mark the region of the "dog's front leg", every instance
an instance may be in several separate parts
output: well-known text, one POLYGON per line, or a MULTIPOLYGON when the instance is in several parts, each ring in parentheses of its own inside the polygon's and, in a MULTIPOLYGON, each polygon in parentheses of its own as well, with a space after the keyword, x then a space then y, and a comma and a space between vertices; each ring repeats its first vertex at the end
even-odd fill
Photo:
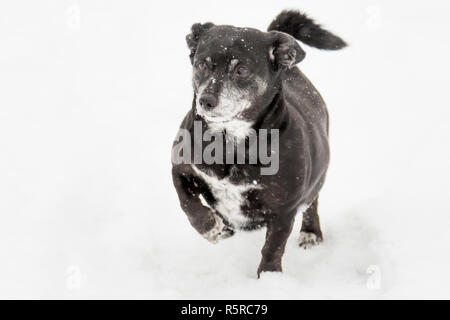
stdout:
POLYGON ((233 235, 233 231, 226 227, 220 217, 216 215, 212 209, 205 202, 203 194, 209 192, 203 181, 194 175, 192 171, 174 168, 172 173, 174 182, 178 195, 182 209, 186 214, 191 225, 206 239, 211 242, 216 243, 219 239, 223 239, 233 235))
POLYGON ((265 244, 262 250, 262 258, 257 273, 259 278, 261 273, 266 271, 277 272, 282 272, 282 258, 288 238, 292 230, 294 222, 295 212, 277 216, 270 220, 267 225, 267 230, 265 244))

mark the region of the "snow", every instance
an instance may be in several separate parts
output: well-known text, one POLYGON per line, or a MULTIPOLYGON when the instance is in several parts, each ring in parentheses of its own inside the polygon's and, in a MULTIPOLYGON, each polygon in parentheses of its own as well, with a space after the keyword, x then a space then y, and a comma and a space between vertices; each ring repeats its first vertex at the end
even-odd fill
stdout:
POLYGON ((282 8, 298 8, 298 1, 259 2, 256 11, 254 3, 238 1, 195 1, 184 4, 174 2, 75 0, 65 1, 43 1, 1 2, 0 12, 2 48, 0 60, 0 298, 154 298, 269 299, 356 298, 360 299, 397 298, 450 298, 450 259, 449 144, 448 65, 447 16, 449 4, 444 1, 429 1, 426 5, 403 1, 347 1, 345 7, 334 1, 302 1, 301 8, 351 44, 341 52, 324 52, 302 45, 307 54, 300 67, 322 94, 330 109, 332 165, 318 204, 325 242, 309 251, 299 248, 297 243, 302 219, 298 217, 283 260, 284 274, 265 273, 260 280, 255 277, 265 232, 240 233, 213 246, 191 228, 179 205, 170 177, 170 149, 179 124, 192 102, 189 54, 184 38, 193 22, 205 21, 264 29, 282 8))

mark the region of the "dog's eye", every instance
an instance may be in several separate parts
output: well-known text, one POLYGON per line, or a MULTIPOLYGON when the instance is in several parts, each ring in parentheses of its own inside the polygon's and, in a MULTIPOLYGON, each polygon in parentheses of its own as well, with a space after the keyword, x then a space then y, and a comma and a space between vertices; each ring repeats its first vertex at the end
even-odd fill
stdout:
POLYGON ((248 68, 246 68, 246 67, 242 65, 237 67, 236 72, 237 75, 242 77, 247 76, 249 72, 248 68))
POLYGON ((206 62, 202 62, 204 61, 200 62, 197 66, 200 71, 203 71, 207 69, 207 65, 206 62))

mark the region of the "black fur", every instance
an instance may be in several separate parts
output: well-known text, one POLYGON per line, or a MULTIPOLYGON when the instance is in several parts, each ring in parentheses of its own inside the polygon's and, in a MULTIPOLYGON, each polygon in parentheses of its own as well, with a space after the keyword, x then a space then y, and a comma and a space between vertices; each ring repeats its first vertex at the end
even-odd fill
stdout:
MULTIPOLYGON (((346 46, 343 40, 322 29, 306 16, 297 12, 284 11, 273 21, 267 32, 249 28, 241 28, 233 26, 195 23, 186 39, 193 68, 193 95, 192 106, 181 125, 181 129, 188 132, 188 146, 203 152, 209 143, 202 139, 194 139, 196 123, 201 125, 202 132, 222 122, 221 133, 226 135, 234 129, 225 125, 232 120, 239 120, 250 124, 255 131, 276 129, 279 133, 279 150, 275 153, 279 161, 279 170, 272 175, 262 175, 260 170, 264 165, 259 154, 256 164, 234 162, 227 164, 225 152, 216 163, 194 162, 194 153, 189 152, 190 162, 186 163, 174 162, 172 170, 173 180, 182 208, 192 225, 199 233, 212 242, 232 236, 235 230, 248 230, 267 226, 266 238, 257 274, 266 271, 282 271, 281 262, 287 240, 292 230, 294 219, 299 208, 308 209, 304 212, 299 246, 306 248, 323 240, 318 213, 318 195, 324 183, 329 161, 328 126, 328 112, 324 101, 314 86, 295 65, 304 59, 305 53, 296 39, 318 48, 335 50, 346 46), (241 192, 242 201, 237 208, 225 208, 219 205, 224 201, 234 201, 227 193, 218 191, 205 179, 205 175, 218 181, 233 184, 226 187, 259 185, 241 192), (246 107, 220 121, 214 121, 224 112, 238 106, 243 100, 246 107), (232 223, 229 212, 247 218, 246 223, 232 223), (229 103, 226 99, 231 96, 242 97, 229 103), (236 72, 243 68, 244 72, 236 72)), ((178 137, 173 145, 179 144, 178 137)))
POLYGON ((305 14, 303 14, 297 11, 283 11, 273 20, 268 29, 268 31, 280 31, 291 35, 295 38, 308 45, 319 49, 330 50, 338 50, 347 46, 346 42, 337 36, 324 29, 305 14))
POLYGON ((191 52, 190 51, 190 58, 192 64, 194 59, 194 58, 199 41, 200 38, 203 33, 215 25, 214 24, 209 22, 207 23, 202 24, 200 23, 196 23, 192 25, 191 29, 191 33, 186 36, 186 41, 189 48, 191 52))

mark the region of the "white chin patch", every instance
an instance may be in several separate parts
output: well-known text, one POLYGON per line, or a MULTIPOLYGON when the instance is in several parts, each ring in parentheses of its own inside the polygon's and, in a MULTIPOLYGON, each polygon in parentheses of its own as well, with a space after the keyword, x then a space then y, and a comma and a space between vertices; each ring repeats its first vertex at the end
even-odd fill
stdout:
POLYGON ((243 111, 247 109, 251 106, 251 102, 249 98, 249 94, 247 92, 236 89, 236 88, 228 83, 225 83, 218 98, 218 105, 214 109, 210 110, 206 110, 200 106, 199 100, 203 91, 204 90, 199 90, 196 103, 197 114, 204 118, 207 122, 220 122, 229 121, 233 119, 239 118, 243 111))
POLYGON ((253 122, 242 119, 241 114, 251 106, 250 95, 247 91, 237 89, 231 82, 225 82, 218 98, 218 104, 213 110, 206 110, 200 106, 199 100, 207 85, 201 86, 198 91, 196 105, 197 114, 201 116, 208 124, 209 128, 214 131, 218 131, 225 132, 228 137, 235 137, 238 141, 244 138, 249 134, 249 130, 252 126, 253 122))

